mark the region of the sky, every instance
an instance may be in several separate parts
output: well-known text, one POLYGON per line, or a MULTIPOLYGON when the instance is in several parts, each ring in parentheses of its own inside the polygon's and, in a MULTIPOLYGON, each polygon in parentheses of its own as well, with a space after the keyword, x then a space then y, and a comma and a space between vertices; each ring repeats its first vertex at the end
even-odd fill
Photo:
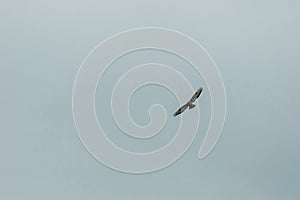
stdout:
MULTIPOLYGON (((300 107, 299 80, 300 24, 300 2, 295 0, 283 1, 258 0, 250 1, 219 0, 203 1, 140 1, 136 0, 124 1, 72 1, 68 0, 39 1, 35 0, 21 1, 0 1, 0 92, 0 137, 0 199, 88 199, 127 200, 144 199, 231 200, 299 199, 300 139, 299 131, 300 107), (82 62, 96 45, 112 35, 128 29, 150 26, 173 29, 185 33, 203 45, 219 68, 226 89, 227 101, 226 121, 221 137, 212 152, 203 160, 198 160, 198 152, 210 119, 210 98, 202 78, 195 75, 191 67, 177 57, 164 52, 149 50, 132 53, 114 63, 98 85, 96 95, 96 114, 113 142, 131 151, 150 151, 163 145, 173 137, 174 130, 178 128, 178 119, 168 118, 162 134, 148 141, 138 141, 126 136, 118 129, 113 121, 110 108, 110 94, 114 83, 123 72, 138 64, 154 61, 167 64, 181 71, 196 90, 200 84, 204 89, 203 95, 197 104, 202 112, 198 133, 193 143, 186 153, 176 162, 167 168, 151 173, 137 175, 119 172, 105 166, 91 156, 80 141, 74 123, 72 111, 72 91, 76 74, 82 62)), ((135 93, 129 106, 133 118, 138 124, 145 125, 148 121, 147 110, 154 103, 161 103, 171 115, 177 107, 176 99, 169 91, 157 86, 150 86, 141 89, 135 93)))

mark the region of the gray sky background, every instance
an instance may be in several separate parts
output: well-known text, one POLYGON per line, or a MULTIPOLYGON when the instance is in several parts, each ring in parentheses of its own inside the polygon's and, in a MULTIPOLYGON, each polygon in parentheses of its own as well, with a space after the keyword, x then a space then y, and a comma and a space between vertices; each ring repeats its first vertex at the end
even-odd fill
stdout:
MULTIPOLYGON (((300 2, 295 0, 285 1, 258 0, 250 1, 219 0, 205 1, 162 1, 158 0, 146 1, 73 1, 69 0, 55 1, 13 1, 0 1, 0 117, 1 121, 0 130, 0 199, 84 199, 145 199, 230 200, 300 199, 300 175, 300 131, 300 96, 299 91, 300 53, 300 2), (142 175, 134 175, 122 173, 109 169, 98 162, 85 150, 79 139, 73 122, 71 104, 72 88, 76 73, 81 63, 94 46, 108 37, 121 31, 133 28, 147 26, 157 26, 178 30, 194 38, 206 48, 220 69, 226 88, 228 103, 227 118, 223 133, 213 152, 205 160, 198 160, 198 151, 208 124, 210 108, 209 95, 204 95, 199 103, 201 107, 201 124, 197 138, 184 156, 171 166, 158 172, 142 175)), ((136 52, 115 64, 115 68, 108 72, 104 88, 99 86, 96 98, 99 102, 97 106, 98 117, 104 120, 106 129, 117 130, 111 120, 110 107, 105 106, 105 115, 99 111, 99 104, 110 101, 105 98, 110 93, 114 77, 118 75, 118 65, 129 67, 134 64, 156 60, 181 67, 177 68, 191 80, 192 85, 196 88, 202 83, 201 77, 195 77, 189 67, 178 59, 160 52, 136 52), (100 92, 105 92, 103 99, 100 92)), ((142 90, 134 95, 133 101, 138 102, 137 106, 131 105, 133 118, 140 124, 147 123, 144 107, 161 100, 168 112, 173 112, 173 108, 177 106, 174 98, 168 91, 153 86, 142 90), (147 94, 161 97, 144 101, 147 94)), ((165 128, 167 133, 146 144, 141 144, 112 130, 112 140, 128 149, 146 151, 156 148, 172 138, 172 130, 176 130, 176 121, 171 121, 165 128)))

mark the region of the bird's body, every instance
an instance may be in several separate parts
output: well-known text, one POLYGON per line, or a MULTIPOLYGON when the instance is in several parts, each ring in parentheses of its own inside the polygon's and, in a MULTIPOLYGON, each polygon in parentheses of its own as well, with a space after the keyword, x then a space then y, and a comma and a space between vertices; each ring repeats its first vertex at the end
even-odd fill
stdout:
POLYGON ((173 116, 176 116, 180 114, 186 110, 187 108, 191 109, 195 107, 195 104, 192 103, 196 101, 195 100, 199 97, 202 92, 203 88, 201 86, 201 88, 196 91, 196 92, 188 102, 182 106, 175 112, 173 116))

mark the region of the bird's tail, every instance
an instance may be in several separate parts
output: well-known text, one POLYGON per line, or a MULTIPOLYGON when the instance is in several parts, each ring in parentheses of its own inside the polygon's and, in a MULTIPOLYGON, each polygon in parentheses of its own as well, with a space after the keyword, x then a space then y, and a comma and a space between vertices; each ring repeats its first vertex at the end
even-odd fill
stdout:
POLYGON ((191 109, 195 107, 195 105, 191 103, 189 103, 189 109, 191 109))

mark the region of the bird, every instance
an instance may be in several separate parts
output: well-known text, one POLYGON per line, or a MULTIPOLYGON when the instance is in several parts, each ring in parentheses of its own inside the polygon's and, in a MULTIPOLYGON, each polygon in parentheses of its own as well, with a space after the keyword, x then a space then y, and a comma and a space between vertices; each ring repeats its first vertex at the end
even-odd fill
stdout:
POLYGON ((188 108, 191 109, 195 107, 195 104, 193 104, 195 101, 201 94, 203 90, 202 86, 200 89, 198 89, 189 101, 178 109, 173 115, 174 117, 181 114, 183 112, 188 108))

